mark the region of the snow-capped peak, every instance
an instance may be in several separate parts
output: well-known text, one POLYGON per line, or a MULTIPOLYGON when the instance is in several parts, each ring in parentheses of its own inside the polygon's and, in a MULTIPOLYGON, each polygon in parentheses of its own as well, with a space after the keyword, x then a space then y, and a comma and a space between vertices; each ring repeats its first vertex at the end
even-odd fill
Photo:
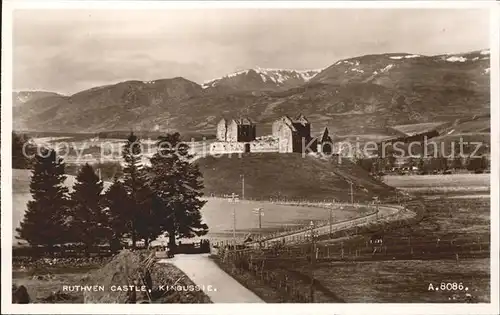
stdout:
POLYGON ((311 79, 323 69, 309 70, 279 69, 272 68, 267 68, 255 67, 255 68, 238 71, 218 78, 203 82, 202 88, 215 87, 222 81, 238 76, 247 75, 251 72, 258 74, 261 79, 263 83, 272 82, 277 85, 282 85, 291 80, 303 82, 305 83, 311 79))

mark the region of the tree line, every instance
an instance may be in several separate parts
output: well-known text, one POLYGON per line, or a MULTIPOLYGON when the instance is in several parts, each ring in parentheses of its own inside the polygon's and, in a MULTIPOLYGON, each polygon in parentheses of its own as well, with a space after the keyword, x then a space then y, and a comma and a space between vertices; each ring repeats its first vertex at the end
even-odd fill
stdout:
POLYGON ((98 246, 108 244, 113 249, 119 249, 124 239, 130 239, 134 249, 138 241, 143 241, 146 246, 161 235, 168 236, 170 248, 175 247, 177 238, 189 238, 205 235, 208 231, 208 226, 202 222, 200 210, 206 201, 202 200, 203 179, 197 165, 189 162, 192 157, 188 152, 188 146, 181 142, 180 133, 168 134, 157 139, 157 151, 150 160, 150 166, 144 165, 139 138, 131 132, 122 149, 122 157, 124 161, 123 176, 116 176, 107 190, 91 165, 85 164, 79 170, 76 176, 76 181, 71 192, 64 184, 66 178, 64 161, 52 149, 43 149, 41 154, 36 154, 29 163, 32 169, 30 188, 32 200, 28 202, 25 214, 18 231, 18 239, 26 240, 31 246, 43 246, 52 254, 56 245, 71 243, 83 244, 87 255, 98 246))
MULTIPOLYGON (((416 168, 418 173, 425 174, 429 174, 437 172, 444 172, 454 170, 466 170, 477 173, 481 173, 490 168, 490 161, 486 156, 472 157, 460 157, 458 156, 453 158, 441 157, 431 157, 407 158, 402 166, 411 169, 416 168)), ((363 158, 356 159, 355 161, 359 166, 373 174, 377 174, 391 172, 397 165, 397 158, 391 155, 385 157, 363 158)))

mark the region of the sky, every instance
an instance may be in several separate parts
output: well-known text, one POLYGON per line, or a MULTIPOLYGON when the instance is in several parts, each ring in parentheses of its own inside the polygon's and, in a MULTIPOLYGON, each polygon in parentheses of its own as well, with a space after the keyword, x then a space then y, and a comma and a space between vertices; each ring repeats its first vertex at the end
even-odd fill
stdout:
POLYGON ((233 9, 196 10, 192 9, 135 11, 125 10, 16 10, 13 17, 13 84, 15 90, 45 90, 69 95, 92 87, 129 80, 151 80, 181 76, 199 83, 237 71, 254 67, 295 69, 300 70, 325 68, 340 59, 375 53, 402 52, 430 55, 463 52, 489 48, 489 14, 487 10, 455 9, 233 9))

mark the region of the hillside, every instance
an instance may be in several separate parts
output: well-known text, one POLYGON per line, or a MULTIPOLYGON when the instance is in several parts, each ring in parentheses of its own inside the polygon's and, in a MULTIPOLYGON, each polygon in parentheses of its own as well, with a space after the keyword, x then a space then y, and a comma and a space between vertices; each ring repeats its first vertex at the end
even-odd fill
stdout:
POLYGON ((13 100, 13 107, 18 106, 30 101, 41 99, 47 97, 55 97, 59 95, 59 94, 53 92, 39 91, 21 91, 17 92, 13 92, 12 94, 13 100))
POLYGON ((240 175, 244 174, 245 184, 245 197, 263 200, 274 198, 320 200, 330 200, 334 198, 340 201, 350 201, 350 186, 349 181, 353 181, 354 201, 364 201, 371 200, 375 196, 386 196, 394 192, 392 188, 374 179, 365 171, 359 167, 345 160, 340 164, 331 160, 323 160, 309 155, 303 158, 301 154, 289 154, 269 153, 265 154, 251 153, 243 155, 240 159, 237 155, 225 155, 219 158, 210 156, 196 160, 204 177, 205 191, 207 195, 215 194, 217 196, 234 193, 241 194, 241 182, 240 175))
POLYGON ((141 81, 130 81, 94 88, 69 96, 54 95, 33 99, 14 107, 14 129, 19 130, 68 132, 94 132, 114 130, 177 130, 181 132, 214 132, 216 124, 221 116, 234 117, 245 115, 259 123, 258 130, 268 128, 273 120, 285 114, 293 115, 303 112, 313 124, 313 131, 318 131, 327 126, 336 135, 360 134, 387 135, 387 126, 452 121, 466 117, 488 113, 490 108, 489 91, 489 50, 459 54, 428 56, 401 54, 369 55, 338 61, 317 74, 293 71, 266 69, 248 70, 207 82, 203 86, 180 77, 145 82, 141 81))

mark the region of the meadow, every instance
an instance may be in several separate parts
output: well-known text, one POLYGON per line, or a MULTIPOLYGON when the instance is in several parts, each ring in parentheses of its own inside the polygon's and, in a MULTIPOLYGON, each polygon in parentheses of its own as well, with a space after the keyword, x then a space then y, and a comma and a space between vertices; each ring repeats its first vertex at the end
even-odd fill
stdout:
MULTIPOLYGON (((487 193, 489 189, 489 176, 482 174, 468 175, 436 176, 410 176, 386 177, 386 183, 397 184, 399 189, 412 188, 422 188, 419 197, 425 208, 422 220, 416 224, 404 225, 398 228, 383 227, 376 230, 318 242, 318 259, 314 267, 315 289, 315 302, 381 303, 455 303, 459 302, 490 303, 490 200, 487 193), (441 283, 463 283, 463 289, 429 290, 429 284, 440 287, 441 283), (438 193, 431 189, 447 184, 454 192, 438 193), (473 188, 482 193, 481 198, 468 194, 473 188), (383 241, 379 246, 369 242, 375 236, 383 241), (464 197, 456 199, 455 191, 464 197)), ((306 292, 310 286, 310 243, 294 247, 279 248, 257 260, 258 253, 246 253, 253 256, 252 264, 263 267, 266 282, 258 280, 247 281, 255 292, 263 291, 271 297, 270 290, 285 301, 298 302, 279 289, 282 279, 287 279, 306 292)), ((240 269, 236 276, 253 274, 240 269)))

